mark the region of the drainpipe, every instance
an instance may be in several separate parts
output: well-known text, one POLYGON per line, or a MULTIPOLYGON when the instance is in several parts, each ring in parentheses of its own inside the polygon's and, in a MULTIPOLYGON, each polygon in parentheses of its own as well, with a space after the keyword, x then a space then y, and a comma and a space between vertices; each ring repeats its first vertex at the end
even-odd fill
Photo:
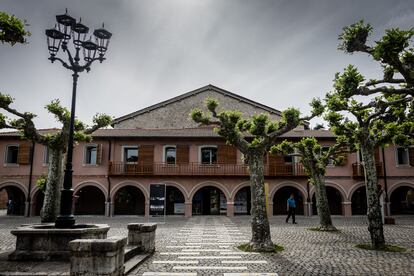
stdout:
MULTIPOLYGON (((109 174, 109 172, 107 176, 108 186, 107 200, 108 212, 108 216, 111 216, 111 182, 109 174)), ((109 144, 108 162, 108 166, 111 159, 112 144, 111 140, 108 140, 109 144)))
POLYGON ((32 148, 30 154, 30 165, 29 178, 28 189, 28 193, 27 204, 28 204, 26 216, 29 217, 30 217, 31 211, 31 189, 32 183, 33 169, 34 157, 35 143, 36 142, 32 141, 32 148))
POLYGON ((385 201, 387 213, 388 217, 390 215, 389 212, 389 201, 388 194, 387 177, 386 165, 385 158, 385 151, 383 146, 382 149, 382 155, 383 167, 384 183, 385 197, 385 201))

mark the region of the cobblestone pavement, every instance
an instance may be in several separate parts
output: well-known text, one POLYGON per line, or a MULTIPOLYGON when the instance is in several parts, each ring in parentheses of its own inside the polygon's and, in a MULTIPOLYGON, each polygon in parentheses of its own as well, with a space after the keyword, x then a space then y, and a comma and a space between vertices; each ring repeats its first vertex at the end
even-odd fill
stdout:
MULTIPOLYGON (((165 224, 159 224, 157 231, 156 246, 156 253, 131 273, 135 275, 273 275, 312 275, 414 275, 414 216, 396 216, 397 225, 385 225, 385 234, 388 243, 402 246, 408 248, 408 252, 400 253, 374 252, 355 248, 355 244, 370 241, 365 217, 354 217, 350 218, 334 217, 334 223, 341 231, 337 233, 323 233, 306 230, 309 227, 316 226, 318 222, 318 217, 298 217, 298 225, 286 224, 283 217, 275 217, 270 220, 272 231, 272 238, 275 243, 284 246, 285 250, 275 254, 246 254, 237 250, 234 246, 239 243, 248 241, 250 236, 249 217, 237 217, 233 218, 209 216, 187 218, 169 217, 165 224), (243 274, 248 273, 268 273, 270 274, 243 274)), ((23 223, 30 223, 39 222, 39 218, 29 218, 0 216, 0 251, 12 250, 15 242, 10 230, 23 223)), ((79 217, 77 222, 100 223, 106 223, 111 226, 110 235, 127 235, 126 224, 132 222, 144 222, 144 218, 138 217, 79 217)))

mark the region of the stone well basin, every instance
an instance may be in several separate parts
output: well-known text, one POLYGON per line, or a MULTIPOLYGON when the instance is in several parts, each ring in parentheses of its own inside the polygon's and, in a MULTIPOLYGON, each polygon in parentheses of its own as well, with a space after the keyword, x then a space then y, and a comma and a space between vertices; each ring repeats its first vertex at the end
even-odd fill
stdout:
POLYGON ((70 255, 69 242, 76 239, 105 239, 110 228, 107 224, 77 224, 70 228, 55 228, 55 224, 28 224, 11 231, 11 234, 16 235, 16 249, 8 256, 9 260, 16 261, 27 261, 25 260, 38 261, 52 260, 69 261, 70 255))

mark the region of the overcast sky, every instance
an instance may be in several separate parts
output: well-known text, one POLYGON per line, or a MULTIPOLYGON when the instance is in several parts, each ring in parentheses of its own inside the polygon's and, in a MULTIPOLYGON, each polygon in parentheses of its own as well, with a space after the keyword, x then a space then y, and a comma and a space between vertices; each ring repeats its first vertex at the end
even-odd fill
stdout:
POLYGON ((77 18, 82 17, 82 22, 93 29, 105 22, 105 27, 113 33, 106 62, 93 64, 91 72, 80 74, 76 116, 89 124, 96 111, 118 117, 156 103, 209 84, 215 85, 280 110, 292 106, 300 108, 303 113, 309 112, 308 103, 312 97, 324 95, 331 87, 335 72, 340 71, 350 63, 356 64, 367 77, 380 76, 380 66, 363 54, 347 55, 337 50, 337 38, 343 27, 363 18, 375 27, 373 39, 378 38, 386 28, 397 27, 408 29, 414 27, 414 1, 343 1, 313 1, 181 0, 151 0, 147 1, 105 0, 35 0, 0 0, 0 9, 28 21, 32 36, 28 38, 28 44, 11 46, 0 43, 0 90, 13 96, 16 100, 14 107, 22 111, 28 111, 38 114, 37 126, 42 128, 59 126, 44 109, 44 105, 57 97, 69 108, 72 83, 70 72, 57 63, 53 64, 49 62, 44 30, 55 25, 55 14, 62 14, 67 7, 70 15, 77 18))

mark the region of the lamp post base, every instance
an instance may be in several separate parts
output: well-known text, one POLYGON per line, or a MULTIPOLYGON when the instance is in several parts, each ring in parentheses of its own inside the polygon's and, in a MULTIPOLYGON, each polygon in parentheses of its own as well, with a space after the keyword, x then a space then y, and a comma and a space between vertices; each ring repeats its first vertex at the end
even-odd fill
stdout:
POLYGON ((55 227, 58 228, 71 228, 75 223, 75 219, 74 215, 61 215, 59 216, 58 216, 55 222, 55 227))

